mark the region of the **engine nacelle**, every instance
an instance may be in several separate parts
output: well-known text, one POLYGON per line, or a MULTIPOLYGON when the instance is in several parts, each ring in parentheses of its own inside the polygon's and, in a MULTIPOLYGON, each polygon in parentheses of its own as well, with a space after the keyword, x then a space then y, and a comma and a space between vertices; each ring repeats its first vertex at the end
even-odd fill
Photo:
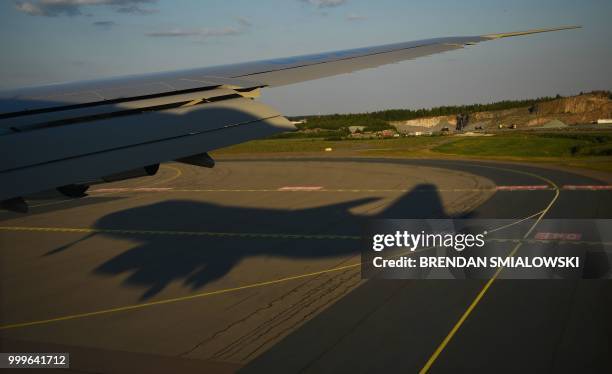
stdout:
POLYGON ((102 177, 102 182, 114 182, 129 179, 141 177, 146 176, 152 176, 156 174, 159 169, 159 164, 155 164, 135 169, 106 176, 102 177))
POLYGON ((212 168, 215 166, 215 161, 205 151, 204 153, 194 155, 182 158, 176 160, 174 161, 203 167, 212 168))
POLYGON ((73 184, 57 187, 57 191, 66 196, 72 198, 78 198, 87 196, 86 192, 91 184, 96 184, 113 182, 146 176, 151 176, 156 174, 159 169, 159 164, 155 164, 139 168, 102 177, 100 179, 81 183, 73 184))
POLYGON ((82 197, 87 196, 86 192, 89 188, 89 184, 72 184, 68 185, 62 186, 56 188, 58 192, 67 197, 74 198, 78 198, 82 197))

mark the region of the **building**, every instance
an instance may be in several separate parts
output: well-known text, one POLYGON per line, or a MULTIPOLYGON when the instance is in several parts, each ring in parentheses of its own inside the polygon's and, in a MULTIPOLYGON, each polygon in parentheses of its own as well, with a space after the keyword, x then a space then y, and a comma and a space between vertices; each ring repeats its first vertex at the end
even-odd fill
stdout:
POLYGON ((363 132, 365 130, 365 126, 349 126, 348 128, 351 134, 354 134, 359 132, 363 132))
POLYGON ((377 135, 384 138, 391 138, 395 136, 396 132, 392 130, 384 130, 377 132, 377 135))

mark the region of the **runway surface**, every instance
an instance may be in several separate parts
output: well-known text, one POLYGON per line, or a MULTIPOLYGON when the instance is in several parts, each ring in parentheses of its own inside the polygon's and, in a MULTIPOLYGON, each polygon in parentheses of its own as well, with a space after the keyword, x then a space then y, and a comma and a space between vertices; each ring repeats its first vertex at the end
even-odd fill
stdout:
POLYGON ((93 187, 89 197, 74 200, 42 195, 31 201, 33 211, 26 215, 0 211, 0 273, 1 299, 0 332, 2 351, 71 352, 71 371, 80 372, 203 372, 417 372, 424 369, 434 372, 612 372, 612 288, 609 281, 361 280, 359 236, 363 226, 370 218, 439 218, 456 217, 521 219, 545 210, 546 218, 612 218, 612 189, 583 189, 579 186, 602 186, 606 183, 567 172, 526 166, 459 161, 331 158, 317 159, 221 160, 213 170, 173 163, 163 165, 157 176, 93 187), (533 186, 528 191, 515 186, 533 186))

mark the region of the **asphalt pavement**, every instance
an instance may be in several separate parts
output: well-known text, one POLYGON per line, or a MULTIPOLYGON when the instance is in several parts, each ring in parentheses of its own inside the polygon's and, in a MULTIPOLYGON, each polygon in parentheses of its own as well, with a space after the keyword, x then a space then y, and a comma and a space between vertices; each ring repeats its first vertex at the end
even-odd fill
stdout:
POLYGON ((611 372, 612 294, 609 280, 363 280, 360 275, 360 234, 365 223, 374 218, 491 218, 519 220, 543 211, 546 219, 606 219, 612 214, 612 190, 569 189, 568 186, 602 186, 604 182, 569 172, 525 165, 443 160, 413 160, 342 158, 223 159, 213 170, 169 162, 154 177, 94 186, 86 198, 71 200, 45 193, 31 198, 29 215, 0 211, 0 280, 1 294, 0 337, 3 351, 71 351, 71 372, 133 372, 137 367, 152 372, 382 372, 518 372, 611 372), (516 186, 546 186, 541 189, 522 190, 516 186))

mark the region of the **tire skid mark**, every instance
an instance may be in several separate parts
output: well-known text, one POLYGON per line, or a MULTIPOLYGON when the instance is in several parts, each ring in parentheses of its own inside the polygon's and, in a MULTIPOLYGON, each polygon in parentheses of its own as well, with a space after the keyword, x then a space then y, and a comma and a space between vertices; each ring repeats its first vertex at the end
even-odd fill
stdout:
POLYGON ((249 345, 254 344, 261 338, 264 338, 270 331, 293 318, 318 301, 322 300, 323 296, 334 291, 333 286, 322 288, 333 281, 332 278, 321 285, 317 287, 316 291, 322 291, 322 295, 314 295, 314 292, 288 308, 283 312, 277 314, 252 330, 250 334, 252 336, 245 335, 244 340, 248 340, 244 343, 244 347, 237 346, 236 351, 227 353, 229 357, 238 355, 242 349, 246 349, 249 345), (260 330, 265 329, 264 332, 260 330))
MULTIPOLYGON (((355 273, 345 279, 341 276, 354 270, 350 269, 327 280, 310 291, 297 302, 284 310, 280 311, 268 319, 224 348, 216 352, 210 359, 221 359, 226 360, 231 359, 239 355, 241 351, 247 349, 250 345, 255 344, 259 340, 265 338, 273 329, 290 320, 314 304, 324 299, 327 295, 331 294, 339 288, 344 283, 355 277, 355 273)), ((261 348, 261 344, 254 351, 248 352, 246 357, 238 358, 241 362, 253 353, 261 348)), ((320 307, 310 313, 314 313, 319 309, 330 304, 331 300, 325 300, 320 307)), ((300 320, 297 324, 301 324, 300 320)))
MULTIPOLYGON (((299 320, 293 324, 284 328, 274 336, 269 338, 242 358, 242 362, 250 359, 253 355, 262 350, 269 344, 273 342, 294 330, 313 317, 324 308, 332 304, 350 292, 359 282, 359 281, 352 284, 348 284, 334 295, 327 303, 323 304, 306 314, 299 320)), ((361 278, 358 273, 349 278, 351 279, 357 277, 361 278)))
MULTIPOLYGON (((243 317, 229 324, 225 327, 215 332, 205 339, 187 351, 183 352, 178 356, 183 356, 188 355, 207 343, 212 341, 219 336, 236 326, 241 324, 257 314, 273 308, 275 304, 280 303, 294 294, 298 293, 300 289, 317 280, 326 275, 327 274, 320 274, 303 282, 292 288, 288 291, 277 297, 269 301, 266 305, 258 307, 243 317)), ((348 259, 339 263, 338 266, 340 266, 349 260, 348 259)))
MULTIPOLYGON (((319 290, 323 286, 327 283, 330 283, 333 279, 337 277, 337 275, 324 280, 323 279, 323 283, 315 286, 306 290, 305 294, 300 297, 296 303, 291 304, 280 313, 275 315, 271 318, 265 321, 251 330, 241 337, 237 339, 224 348, 215 353, 212 357, 223 354, 223 351, 230 349, 233 345, 238 344, 243 340, 250 334, 259 329, 271 323, 276 319, 279 318, 279 315, 300 307, 306 302, 306 300, 319 290)), ((345 271, 341 273, 345 273, 345 271)))

